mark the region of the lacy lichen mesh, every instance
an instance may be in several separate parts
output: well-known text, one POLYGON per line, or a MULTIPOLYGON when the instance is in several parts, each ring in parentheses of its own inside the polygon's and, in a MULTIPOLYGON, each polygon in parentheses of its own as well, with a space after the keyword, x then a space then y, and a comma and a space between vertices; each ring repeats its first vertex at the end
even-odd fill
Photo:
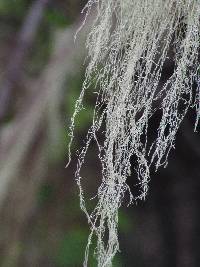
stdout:
POLYGON ((192 88, 195 82, 198 84, 198 59, 200 35, 200 1, 194 0, 90 0, 84 9, 87 17, 93 5, 96 9, 97 15, 92 29, 87 40, 87 45, 89 62, 82 90, 76 105, 70 132, 72 143, 76 115, 83 107, 82 101, 86 90, 91 87, 92 81, 96 80, 95 92, 98 88, 98 93, 94 112, 93 123, 88 132, 86 139, 86 144, 79 156, 76 177, 80 192, 80 203, 82 210, 86 213, 91 230, 86 248, 84 266, 88 266, 89 248, 95 235, 98 243, 95 252, 99 267, 110 267, 114 256, 119 249, 118 236, 118 212, 126 192, 130 194, 130 202, 139 199, 145 199, 148 189, 148 182, 150 178, 150 165, 154 164, 157 170, 161 165, 166 165, 169 152, 174 145, 176 135, 181 122, 190 106, 196 106, 199 117, 199 92, 197 92, 196 102, 192 103, 192 88), (102 166, 102 182, 97 194, 98 204, 90 215, 87 209, 81 184, 81 177, 80 172, 91 140, 96 140, 99 150, 99 156, 102 166), (163 112, 157 132, 157 136, 149 149, 147 137, 149 118, 159 109, 163 112), (140 188, 137 196, 133 196, 126 182, 127 177, 131 175, 131 167, 130 160, 133 154, 137 159, 137 176, 140 188), (173 73, 163 86, 159 86, 163 65, 167 61, 169 49, 173 49, 175 66, 173 73), (98 140, 98 133, 101 129, 104 122, 106 126, 105 133, 105 140, 103 144, 98 140), (145 141, 143 137, 145 133, 145 141))

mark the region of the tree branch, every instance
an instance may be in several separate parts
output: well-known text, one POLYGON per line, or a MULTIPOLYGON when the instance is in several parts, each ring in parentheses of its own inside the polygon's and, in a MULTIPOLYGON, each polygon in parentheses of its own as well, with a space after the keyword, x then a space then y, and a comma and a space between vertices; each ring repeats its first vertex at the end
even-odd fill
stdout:
POLYGON ((46 7, 50 0, 35 0, 31 6, 25 19, 21 29, 18 35, 17 42, 16 46, 8 61, 8 64, 6 68, 6 72, 4 78, 0 87, 0 123, 5 116, 9 106, 12 93, 14 87, 16 83, 19 79, 24 60, 33 42, 38 29, 41 22, 44 11, 46 7))

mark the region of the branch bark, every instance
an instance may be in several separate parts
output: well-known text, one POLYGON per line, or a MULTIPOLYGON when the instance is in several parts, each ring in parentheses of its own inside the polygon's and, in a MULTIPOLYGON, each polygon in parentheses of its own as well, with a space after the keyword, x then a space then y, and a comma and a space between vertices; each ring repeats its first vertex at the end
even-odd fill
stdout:
POLYGON ((6 72, 4 78, 0 87, 0 122, 3 120, 9 107, 13 89, 18 80, 19 80, 21 71, 23 66, 24 60, 33 42, 38 29, 40 24, 46 7, 50 0, 35 0, 31 6, 25 19, 17 38, 17 43, 15 48, 13 52, 8 60, 8 64, 6 68, 6 72))

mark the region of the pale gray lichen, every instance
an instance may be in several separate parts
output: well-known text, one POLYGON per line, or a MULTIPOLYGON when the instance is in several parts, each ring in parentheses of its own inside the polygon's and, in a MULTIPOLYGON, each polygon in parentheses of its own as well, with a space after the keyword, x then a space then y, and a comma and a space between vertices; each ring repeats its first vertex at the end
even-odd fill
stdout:
POLYGON ((168 155, 174 143, 179 126, 190 106, 196 106, 199 116, 199 93, 197 92, 196 102, 192 103, 192 86, 197 78, 200 29, 200 0, 89 0, 84 10, 87 18, 92 6, 96 9, 97 15, 92 29, 87 40, 87 45, 89 61, 83 86, 80 96, 77 102, 71 125, 71 143, 73 139, 74 124, 76 115, 82 108, 85 91, 91 86, 92 81, 96 80, 95 92, 99 87, 94 113, 93 123, 88 132, 86 139, 86 144, 79 156, 76 176, 78 185, 80 189, 80 202, 82 210, 86 213, 91 230, 85 255, 84 266, 88 266, 88 255, 93 236, 97 236, 96 258, 97 256, 98 267, 110 267, 114 256, 119 249, 118 236, 118 212, 126 192, 130 193, 130 203, 135 199, 145 199, 148 189, 148 182, 150 178, 150 165, 154 164, 157 168, 167 164, 168 155), (99 157, 102 164, 102 182, 97 194, 98 202, 94 210, 90 215, 87 209, 81 184, 80 172, 91 140, 96 140, 99 150, 99 157), (130 160, 133 154, 137 157, 137 172, 140 189, 137 196, 133 196, 126 182, 127 177, 131 175, 131 167, 130 160), (147 137, 149 118, 159 109, 163 112, 158 129, 156 138, 149 149, 147 137), (174 50, 174 58, 175 68, 173 73, 163 86, 158 87, 164 62, 166 62, 170 48, 174 50), (105 140, 103 144, 98 140, 98 133, 102 127, 102 123, 105 123, 105 140))

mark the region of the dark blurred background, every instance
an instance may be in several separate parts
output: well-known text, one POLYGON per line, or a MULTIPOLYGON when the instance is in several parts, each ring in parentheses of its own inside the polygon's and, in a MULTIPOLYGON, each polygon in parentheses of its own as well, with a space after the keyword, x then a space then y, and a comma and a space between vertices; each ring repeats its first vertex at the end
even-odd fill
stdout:
MULTIPOLYGON (((74 43, 74 35, 83 20, 81 11, 87 1, 77 0, 0 0, 0 267, 81 267, 89 231, 86 218, 79 208, 79 193, 74 178, 74 173, 76 166, 76 159, 74 155, 70 167, 65 169, 67 159, 68 129, 75 102, 79 94, 84 76, 85 66, 84 61, 86 54, 84 42, 90 27, 91 16, 74 43)), ((200 217, 199 212, 200 188, 200 139, 198 133, 194 133, 195 113, 190 110, 178 134, 176 148, 170 154, 167 168, 159 170, 156 174, 152 173, 149 192, 146 202, 140 202, 128 208, 124 207, 119 212, 119 231, 121 252, 117 256, 114 262, 114 267, 187 267, 200 266, 200 217)), ((84 184, 89 194, 93 195, 100 180, 100 168, 95 146, 91 146, 83 172, 86 181, 84 184)), ((86 109, 80 114, 77 120, 76 134, 72 149, 73 156, 83 143, 83 138, 91 121, 94 96, 89 91, 85 103, 86 109)), ((153 134, 160 116, 159 112, 152 119, 149 126, 153 134)), ((164 81, 173 69, 173 64, 165 67, 162 78, 164 81)), ((127 180, 134 193, 136 181, 132 176, 127 180)), ((96 266, 95 259, 91 256, 89 267, 96 266)))

